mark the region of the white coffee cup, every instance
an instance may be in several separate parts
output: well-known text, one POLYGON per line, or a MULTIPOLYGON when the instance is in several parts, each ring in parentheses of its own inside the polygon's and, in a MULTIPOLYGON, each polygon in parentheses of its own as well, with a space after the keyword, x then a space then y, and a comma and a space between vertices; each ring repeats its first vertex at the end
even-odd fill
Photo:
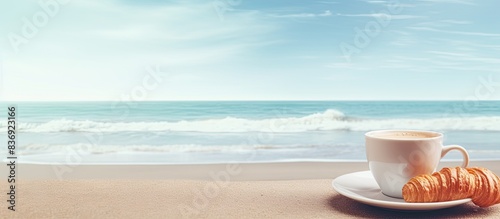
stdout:
POLYGON ((369 132, 365 134, 366 146, 366 152, 370 170, 381 189, 383 194, 397 198, 402 198, 402 188, 412 177, 422 174, 429 174, 435 172, 440 160, 445 154, 451 150, 457 150, 461 152, 463 156, 463 160, 462 167, 467 167, 469 162, 469 157, 467 151, 462 147, 457 145, 443 146, 443 136, 441 133, 429 131, 403 130, 381 130, 369 132))

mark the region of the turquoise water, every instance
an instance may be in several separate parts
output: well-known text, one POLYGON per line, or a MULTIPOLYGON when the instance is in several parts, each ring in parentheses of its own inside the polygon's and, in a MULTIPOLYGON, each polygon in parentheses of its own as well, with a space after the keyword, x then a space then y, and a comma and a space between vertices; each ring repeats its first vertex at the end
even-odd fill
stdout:
MULTIPOLYGON (((500 159, 500 101, 465 102, 461 101, 252 101, 231 101, 229 102, 32 102, 10 103, 17 105, 19 129, 18 153, 26 157, 42 155, 47 157, 75 152, 85 154, 86 159, 93 160, 102 158, 108 162, 130 162, 145 159, 156 162, 182 163, 187 162, 209 162, 281 160, 292 159, 323 160, 365 160, 364 143, 364 133, 371 130, 384 129, 409 129, 432 130, 445 133, 445 144, 460 144, 468 149, 472 159, 500 159)), ((6 116, 0 123, 0 138, 6 139, 6 116)), ((451 153, 447 158, 456 159, 461 156, 457 153, 451 153)), ((6 103, 2 103, 2 114, 6 115, 6 103)))

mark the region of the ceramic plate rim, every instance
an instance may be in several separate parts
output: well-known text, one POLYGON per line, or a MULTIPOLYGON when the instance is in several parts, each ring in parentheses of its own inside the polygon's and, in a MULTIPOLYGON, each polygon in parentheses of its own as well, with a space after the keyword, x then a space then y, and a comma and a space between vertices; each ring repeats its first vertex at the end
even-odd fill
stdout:
POLYGON ((441 202, 423 203, 417 203, 395 202, 375 199, 363 196, 346 189, 345 190, 346 186, 338 183, 339 179, 351 176, 359 175, 369 173, 370 177, 371 175, 370 171, 359 171, 342 175, 336 178, 332 182, 332 187, 340 194, 346 197, 360 202, 366 204, 379 207, 391 209, 404 210, 434 210, 452 207, 466 203, 472 200, 470 198, 450 201, 441 202))

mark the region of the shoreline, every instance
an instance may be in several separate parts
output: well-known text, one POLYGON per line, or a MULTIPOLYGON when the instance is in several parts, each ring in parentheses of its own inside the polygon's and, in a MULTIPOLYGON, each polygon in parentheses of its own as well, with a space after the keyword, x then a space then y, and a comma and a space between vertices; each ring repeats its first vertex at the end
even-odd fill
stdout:
MULTIPOLYGON (((238 173, 231 176, 232 180, 243 181, 276 180, 333 179, 337 176, 353 172, 369 170, 367 161, 281 161, 279 162, 239 162, 217 163, 187 164, 83 164, 77 165, 55 164, 38 164, 17 162, 18 174, 18 178, 29 180, 44 180, 57 179, 61 180, 72 179, 176 179, 199 180, 211 180, 210 173, 228 172, 228 169, 240 169, 238 173)), ((469 167, 478 166, 485 167, 500 175, 500 160, 471 160, 469 167)), ((437 169, 438 170, 446 166, 460 166, 462 161, 441 161, 437 169)), ((9 166, 1 164, 0 169, 3 173, 7 174, 9 166)))
MULTIPOLYGON (((240 161, 235 160, 233 161, 222 161, 218 162, 214 161, 181 163, 175 162, 167 163, 169 162, 130 162, 126 163, 112 162, 107 163, 89 162, 74 164, 70 165, 76 166, 95 165, 93 166, 120 165, 145 165, 143 166, 152 165, 203 165, 236 163, 241 164, 262 164, 285 163, 360 163, 367 162, 366 159, 279 159, 277 160, 256 160, 246 161, 248 160, 240 161)), ((23 160, 17 163, 33 165, 61 165, 62 162, 55 161, 53 162, 47 162, 27 161, 23 160)), ((500 162, 500 159, 482 158, 476 159, 470 161, 479 162, 500 162)), ((442 159, 440 163, 457 163, 461 162, 461 159, 442 159)), ((2 162, 6 163, 7 159, 4 159, 2 162)))

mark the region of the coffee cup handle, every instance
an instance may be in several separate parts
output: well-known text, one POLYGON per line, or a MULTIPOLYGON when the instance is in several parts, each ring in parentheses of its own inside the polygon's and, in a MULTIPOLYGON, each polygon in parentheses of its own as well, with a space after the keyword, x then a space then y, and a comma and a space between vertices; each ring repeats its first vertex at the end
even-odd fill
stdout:
POLYGON ((443 146, 441 154, 441 158, 443 158, 448 152, 452 150, 456 150, 460 151, 463 156, 463 160, 462 167, 465 168, 469 165, 469 156, 467 151, 462 147, 458 145, 451 145, 447 146, 443 146))

